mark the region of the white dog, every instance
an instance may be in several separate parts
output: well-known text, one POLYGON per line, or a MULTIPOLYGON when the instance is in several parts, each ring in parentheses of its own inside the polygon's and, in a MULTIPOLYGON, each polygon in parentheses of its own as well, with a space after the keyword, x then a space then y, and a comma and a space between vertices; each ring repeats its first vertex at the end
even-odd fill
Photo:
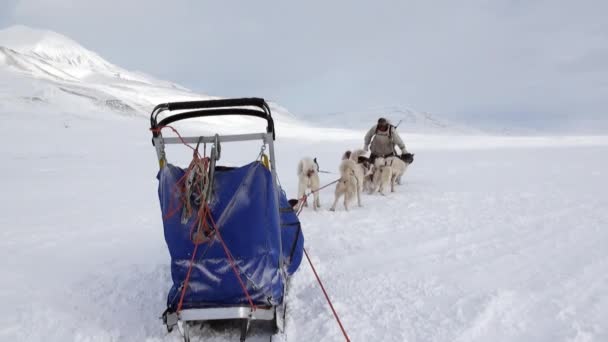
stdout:
POLYGON ((350 151, 346 151, 343 156, 343 159, 350 159, 356 162, 356 163, 360 163, 364 160, 367 160, 366 153, 365 151, 361 149, 357 149, 352 152, 350 151))
POLYGON ((392 191, 394 191, 393 184, 393 171, 392 167, 388 163, 386 159, 379 157, 374 160, 373 182, 371 189, 370 194, 377 190, 380 194, 385 195, 384 189, 390 186, 392 191))
POLYGON ((393 156, 386 158, 386 163, 390 166, 392 170, 391 187, 391 192, 394 192, 394 188, 395 184, 401 184, 400 180, 403 175, 407 169, 408 164, 398 157, 393 156))
POLYGON ((348 204, 356 196, 358 204, 361 207, 360 191, 364 175, 362 169, 358 166, 356 162, 350 159, 343 159, 339 167, 340 177, 336 185, 335 192, 335 200, 330 210, 335 211, 337 203, 342 196, 344 196, 344 207, 348 212, 348 204))
POLYGON ((359 178, 359 191, 372 191, 373 185, 373 165, 369 162, 369 158, 365 156, 366 152, 361 149, 357 149, 352 152, 350 151, 346 151, 343 156, 342 160, 348 159, 353 160, 358 168, 360 168, 361 174, 357 173, 360 177, 362 174, 362 178, 359 178))
POLYGON ((400 176, 397 177, 397 184, 401 185, 401 177, 405 172, 410 164, 412 164, 414 160, 414 154, 406 152, 403 152, 399 157, 399 159, 405 163, 405 168, 403 172, 400 176))
MULTIPOLYGON (((320 207, 320 200, 318 190, 320 186, 319 171, 319 167, 316 158, 312 159, 307 157, 299 161, 297 172, 299 180, 298 191, 298 199, 301 203, 303 199, 303 205, 308 207, 308 200, 303 198, 307 189, 312 189, 314 198, 313 203, 313 209, 315 210, 320 207)), ((302 206, 302 203, 298 204, 302 206)))

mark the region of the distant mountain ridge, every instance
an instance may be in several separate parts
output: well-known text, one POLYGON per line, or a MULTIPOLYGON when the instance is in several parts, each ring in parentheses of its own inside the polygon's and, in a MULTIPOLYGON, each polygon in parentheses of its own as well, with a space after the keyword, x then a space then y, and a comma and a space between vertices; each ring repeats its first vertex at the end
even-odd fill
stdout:
MULTIPOLYGON (((207 99, 212 97, 206 95, 196 94, 171 82, 161 81, 142 73, 128 71, 113 64, 68 38, 54 32, 34 29, 23 26, 15 26, 0 31, 0 71, 4 74, 4 78, 13 80, 8 86, 29 79, 33 85, 29 95, 25 86, 21 87, 16 95, 22 100, 31 100, 52 105, 60 105, 60 98, 75 97, 86 99, 98 109, 133 115, 145 113, 158 103, 171 100, 184 100, 207 99)), ((4 91, 6 97, 11 97, 10 91, 4 91)))
POLYGON ((170 82, 161 81, 143 73, 132 72, 117 66, 107 61, 94 52, 90 51, 69 38, 51 31, 33 29, 25 26, 18 25, 0 31, 0 49, 5 58, 4 64, 8 64, 18 70, 36 77, 57 78, 68 80, 83 80, 100 75, 138 82, 157 85, 161 84, 170 87, 186 89, 170 82))
MULTIPOLYGON (((124 115, 147 115, 152 108, 159 103, 170 101, 184 101, 216 98, 208 95, 195 93, 174 83, 156 79, 143 73, 128 71, 105 60, 96 53, 85 48, 73 40, 55 32, 35 29, 24 26, 14 26, 0 31, 0 72, 3 76, 5 90, 0 92, 0 98, 8 102, 17 100, 27 104, 43 105, 71 110, 75 107, 91 106, 90 110, 115 112, 124 115)), ((305 125, 302 119, 311 120, 313 124, 344 129, 364 129, 374 122, 379 113, 396 122, 403 120, 399 130, 433 133, 454 131, 458 128, 427 113, 421 113, 397 107, 388 107, 345 113, 335 113, 322 116, 294 116, 284 107, 271 103, 272 110, 278 121, 295 125, 305 125)))
MULTIPOLYGON (((49 116, 61 122, 77 117, 82 119, 115 118, 122 116, 147 118, 153 108, 159 103, 215 99, 220 98, 191 91, 174 83, 157 79, 143 73, 129 71, 113 64, 68 38, 54 32, 21 26, 14 26, 0 31, 0 115, 20 116, 24 115, 49 116)), ((329 139, 334 140, 356 137, 360 133, 344 129, 327 129, 309 124, 293 115, 283 107, 266 99, 272 111, 278 137, 307 137, 321 130, 329 139)), ((266 122, 258 118, 239 116, 223 116, 189 120, 183 128, 193 127, 198 132, 206 134, 233 134, 264 130, 266 122)), ((257 94, 243 94, 247 96, 260 96, 257 94)))
MULTIPOLYGON (((114 113, 131 116, 146 116, 155 105, 165 102, 213 99, 218 97, 197 93, 175 83, 157 79, 147 74, 127 70, 107 61, 96 53, 87 49, 71 39, 55 32, 35 29, 19 25, 0 30, 0 108, 20 108, 27 112, 29 106, 36 106, 36 110, 45 109, 51 112, 81 112, 114 113)), ((269 101, 277 122, 293 128, 311 126, 360 131, 369 129, 379 117, 385 117, 398 126, 400 132, 427 134, 473 134, 528 135, 553 133, 564 134, 575 131, 587 134, 602 134, 608 130, 608 120, 601 118, 584 122, 568 118, 550 118, 531 121, 522 115, 496 120, 490 116, 460 117, 457 121, 402 106, 380 106, 320 114, 293 115, 285 108, 269 101)), ((247 129, 251 120, 225 119, 217 122, 219 126, 224 124, 247 129)))
POLYGON ((441 119, 430 113, 416 111, 408 108, 397 106, 379 106, 363 109, 309 115, 305 117, 319 124, 331 127, 339 127, 353 129, 369 129, 381 116, 387 119, 394 125, 399 125, 398 128, 400 132, 421 133, 434 134, 451 133, 466 134, 479 133, 480 131, 464 125, 441 119))

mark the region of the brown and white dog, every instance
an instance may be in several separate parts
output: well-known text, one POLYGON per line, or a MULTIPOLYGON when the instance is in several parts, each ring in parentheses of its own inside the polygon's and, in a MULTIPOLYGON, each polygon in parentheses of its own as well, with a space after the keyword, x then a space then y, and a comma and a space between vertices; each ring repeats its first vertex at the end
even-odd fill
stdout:
POLYGON ((307 207, 309 202, 304 197, 307 189, 313 191, 314 200, 313 201, 313 209, 321 208, 318 190, 320 186, 319 171, 319 167, 316 158, 312 159, 308 157, 304 157, 298 164, 297 174, 299 179, 298 188, 298 198, 300 201, 304 200, 303 205, 307 207))

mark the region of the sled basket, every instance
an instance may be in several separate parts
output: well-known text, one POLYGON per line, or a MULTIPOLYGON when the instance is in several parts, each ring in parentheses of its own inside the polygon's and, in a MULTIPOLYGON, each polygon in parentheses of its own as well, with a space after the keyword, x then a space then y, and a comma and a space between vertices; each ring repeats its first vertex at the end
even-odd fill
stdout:
POLYGON ((189 321, 224 319, 273 320, 279 325, 278 321, 284 314, 284 301, 289 276, 297 270, 302 258, 304 240, 299 221, 278 183, 274 150, 275 131, 270 109, 265 100, 258 98, 233 99, 167 103, 156 106, 150 117, 153 144, 156 150, 160 168, 158 174, 158 193, 163 222, 165 240, 171 257, 171 277, 173 283, 167 296, 167 311, 162 315, 169 330, 179 323, 186 329, 189 321), (163 137, 162 129, 177 121, 219 115, 245 115, 265 119, 267 123, 266 132, 231 135, 176 137, 163 137), (184 180, 189 178, 190 169, 177 166, 166 161, 165 144, 214 144, 205 175, 205 183, 208 187, 204 203, 189 192, 184 180), (220 159, 221 143, 260 140, 269 152, 268 160, 261 159, 236 167, 223 167, 215 164, 220 159), (186 209, 206 206, 209 218, 199 215, 199 211, 186 209), (216 228, 206 230, 204 237, 196 228, 202 226, 211 226, 211 221, 216 228))

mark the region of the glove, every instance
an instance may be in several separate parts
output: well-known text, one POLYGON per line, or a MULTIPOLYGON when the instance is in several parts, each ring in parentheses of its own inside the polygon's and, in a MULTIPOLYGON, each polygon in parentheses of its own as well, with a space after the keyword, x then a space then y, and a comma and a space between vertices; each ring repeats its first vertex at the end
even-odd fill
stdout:
POLYGON ((369 150, 368 146, 366 144, 363 149, 365 152, 368 152, 369 150))

